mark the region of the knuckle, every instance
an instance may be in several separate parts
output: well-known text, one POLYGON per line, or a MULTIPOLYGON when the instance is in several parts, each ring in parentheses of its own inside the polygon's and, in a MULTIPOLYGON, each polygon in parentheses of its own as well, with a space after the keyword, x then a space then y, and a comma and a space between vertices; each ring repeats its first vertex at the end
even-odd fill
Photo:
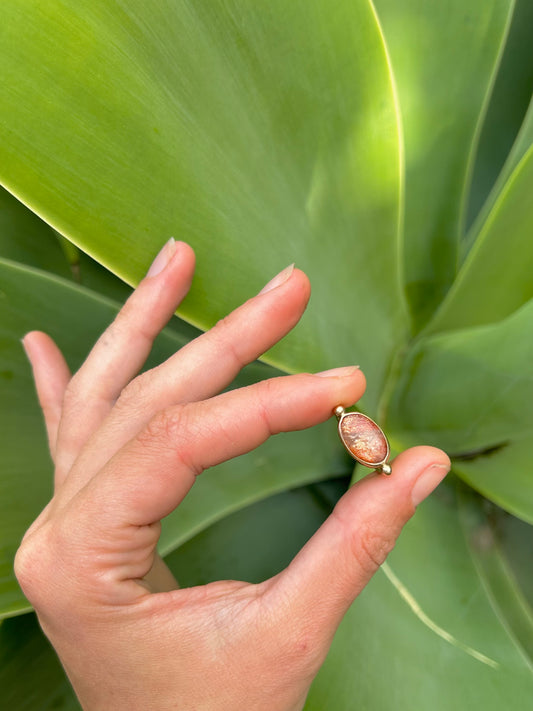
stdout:
POLYGON ((126 329, 125 327, 128 320, 127 315, 126 303, 117 315, 115 319, 109 324, 99 339, 98 346, 104 349, 112 348, 116 341, 121 340, 126 334, 126 329))
POLYGON ((183 425, 183 419, 179 408, 165 408, 157 413, 148 423, 144 429, 138 434, 138 440, 141 446, 145 446, 150 449, 166 444, 169 440, 173 441, 180 432, 183 425))
POLYGON ((223 317, 218 320, 215 325, 211 330, 211 334, 217 338, 223 339, 227 337, 228 332, 232 332, 233 312, 223 317))
POLYGON ((271 436, 278 433, 279 430, 275 428, 272 420, 270 404, 277 398, 276 387, 276 379, 268 379, 263 381, 259 384, 258 391, 257 404, 261 420, 265 428, 267 436, 271 436))
POLYGON ((134 292, 137 298, 131 298, 126 302, 114 321, 109 328, 110 340, 118 342, 123 342, 131 339, 133 332, 136 339, 151 343, 155 335, 152 324, 152 315, 146 307, 142 307, 138 292, 134 292))
POLYGON ((247 361, 246 355, 242 351, 240 335, 240 329, 233 312, 230 314, 220 319, 210 333, 213 340, 218 347, 232 358, 236 367, 241 368, 247 361))
POLYGON ((145 449, 151 454, 165 448, 171 448, 176 454, 176 458, 188 468, 198 473, 203 470, 194 464, 194 443, 198 440, 200 433, 194 423, 187 405, 166 408, 158 412, 150 421, 138 436, 138 441, 141 447, 145 449))
POLYGON ((73 601, 79 601, 103 582, 99 573, 95 574, 98 562, 94 557, 93 541, 86 538, 86 522, 80 522, 80 511, 75 509, 62 511, 35 528, 31 527, 23 539, 15 555, 14 564, 15 575, 24 594, 36 611, 52 617, 59 613, 63 618, 68 612, 77 615, 79 611, 73 601))
POLYGON ((371 521, 363 524, 356 528, 351 537, 351 549, 356 560, 364 572, 372 574, 382 565, 393 548, 397 537, 395 531, 387 527, 384 528, 382 522, 376 521, 371 521))
POLYGON ((120 333, 121 329, 131 321, 134 320, 138 308, 139 294, 139 287, 136 290, 132 292, 128 298, 124 303, 114 319, 110 324, 107 330, 109 334, 114 335, 115 332, 120 333))
POLYGON ((128 383, 121 392, 116 404, 120 408, 130 409, 138 407, 144 400, 147 388, 149 377, 147 372, 139 375, 128 383))
POLYGON ((30 553, 28 543, 23 541, 16 552, 14 560, 14 570, 15 576, 22 590, 28 598, 26 591, 29 586, 29 583, 31 579, 31 573, 32 565, 31 561, 32 557, 30 553))
POLYGON ((77 372, 70 380, 65 390, 63 398, 63 407, 67 409, 77 402, 79 398, 80 388, 79 375, 77 372))
POLYGON ((24 538, 15 555, 14 566, 15 575, 23 592, 32 605, 36 607, 46 603, 47 593, 51 572, 54 568, 53 562, 55 546, 48 526, 42 526, 32 534, 24 538))

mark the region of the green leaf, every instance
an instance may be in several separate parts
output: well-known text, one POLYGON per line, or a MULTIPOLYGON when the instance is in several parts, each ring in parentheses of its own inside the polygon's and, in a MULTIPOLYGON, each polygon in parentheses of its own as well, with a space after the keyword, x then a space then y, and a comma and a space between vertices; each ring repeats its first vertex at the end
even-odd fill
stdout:
POLYGON ((0 622, 0 707, 10 711, 80 711, 80 707, 58 659, 41 630, 34 614, 0 622))
POLYGON ((148 4, 142 0, 99 4, 88 0, 25 1, 6 5, 0 39, 3 61, 3 88, 0 98, 0 181, 56 229, 131 284, 137 282, 159 247, 172 235, 190 241, 198 255, 198 273, 190 296, 182 308, 182 315, 202 328, 208 327, 293 260, 308 272, 315 289, 310 308, 297 330, 267 357, 290 371, 321 369, 356 359, 368 375, 367 409, 374 410, 395 347, 405 338, 406 315, 399 275, 400 150, 397 113, 383 41, 369 0, 340 0, 333 9, 329 0, 272 0, 252 5, 242 0, 148 4), (356 311, 357 324, 346 315, 356 311))
POLYGON ((17 200, 6 190, 0 187, 0 257, 45 270, 89 287, 106 296, 123 301, 132 290, 122 281, 114 276, 56 232, 47 224, 17 200))
POLYGON ((471 229, 471 235, 465 244, 471 245, 455 282, 443 304, 429 324, 426 333, 431 333, 495 322, 507 316, 533 297, 533 282, 530 277, 533 266, 533 211, 531 207, 531 196, 533 189, 533 99, 521 130, 499 178, 478 218, 471 229))
POLYGON ((5 190, 0 187, 0 257, 5 258, 45 270, 66 278, 71 277, 71 271, 52 229, 5 190))
POLYGON ((479 502, 472 493, 462 488, 459 497, 459 515, 475 566, 484 583, 495 610, 503 624, 506 626, 533 672, 533 610, 522 592, 498 543, 487 518, 480 509, 479 502))
POLYGON ((530 609, 533 609, 533 568, 530 563, 533 558, 533 529, 532 525, 521 520, 500 510, 492 510, 490 514, 490 520, 494 534, 504 554, 505 558, 520 589, 525 598, 530 609))
MULTIPOLYGON (((30 610, 13 576, 12 563, 15 551, 24 532, 51 496, 52 467, 48 455, 44 428, 33 391, 30 369, 19 340, 27 331, 38 328, 49 333, 60 346, 73 370, 79 367, 93 343, 118 310, 119 305, 65 281, 23 266, 0 260, 0 402, 0 446, 2 451, 3 471, 0 481, 0 617, 18 614, 30 610)), ((349 473, 351 466, 337 442, 335 427, 328 423, 319 428, 279 436, 253 452, 204 474, 179 510, 164 522, 162 550, 167 552, 202 528, 226 514, 272 493, 329 476, 349 473)), ((146 367, 163 361, 188 340, 189 327, 179 337, 180 325, 176 318, 173 330, 165 329, 157 341, 146 367)), ((254 365, 244 370, 233 385, 240 386, 273 375, 273 369, 264 365, 254 365)))
MULTIPOLYGON (((524 335, 531 332, 533 325, 533 299, 513 315, 497 324, 451 332, 422 339, 414 345, 406 358, 390 407, 387 425, 403 444, 424 443, 442 447, 453 456, 506 444, 531 434, 533 430, 533 379, 531 369, 533 358, 533 341, 524 335)), ((517 474, 517 483, 522 480, 522 474, 517 474)))
MULTIPOLYGON (((530 155, 533 144, 533 99, 529 93, 529 106, 517 136, 498 177, 484 205, 465 242, 464 254, 468 253, 468 249, 475 240, 483 231, 486 222, 496 218, 491 217, 491 213, 498 209, 497 204, 501 199, 502 194, 506 192, 513 180, 513 174, 517 174, 517 169, 521 168, 521 163, 530 160, 530 155)), ((533 8, 530 13, 533 15, 533 8)))
POLYGON ((533 676, 532 669, 513 635, 495 612, 488 594, 474 564, 458 518, 454 497, 448 488, 440 487, 439 493, 422 504, 403 532, 399 542, 386 564, 352 606, 336 634, 330 654, 312 686, 305 711, 353 711, 355 702, 360 709, 375 709, 451 711, 468 708, 500 711, 504 709, 526 709, 533 694, 533 676))
POLYGON ((348 478, 300 488, 270 497, 241 510, 208 527, 165 558, 167 563, 183 587, 206 584, 213 581, 228 579, 258 583, 278 574, 292 559, 330 513, 335 501, 346 491, 348 478))
POLYGON ((460 238, 464 229, 465 211, 478 141, 513 12, 514 0, 497 0, 488 3, 484 0, 452 0, 443 4, 423 0, 376 0, 376 6, 389 50, 400 103, 405 141, 405 227, 404 264, 406 288, 416 326, 423 325, 441 301, 454 279, 460 238))
POLYGON ((533 524, 533 478, 531 474, 531 432, 525 436, 482 454, 478 453, 471 458, 453 460, 453 471, 476 490, 513 515, 533 524))
MULTIPOLYGON (((468 228, 474 222, 502 170, 521 127, 533 92, 533 54, 531 50, 531 29, 533 25, 533 3, 529 0, 516 0, 511 27, 508 34, 507 41, 483 126, 474 168, 468 210, 468 228)), ((472 245, 466 239, 463 245, 463 253, 472 245)), ((475 230, 470 232, 469 239, 474 237, 475 230)))

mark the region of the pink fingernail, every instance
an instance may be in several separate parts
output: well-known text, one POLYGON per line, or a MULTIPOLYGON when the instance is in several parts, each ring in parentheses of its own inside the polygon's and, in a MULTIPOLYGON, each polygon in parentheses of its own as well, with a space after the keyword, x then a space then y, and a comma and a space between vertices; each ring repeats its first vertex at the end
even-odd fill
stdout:
POLYGON ((412 491, 412 501, 416 507, 439 485, 451 468, 448 464, 440 463, 434 463, 425 469, 415 482, 412 491))
POLYGON ((356 365, 354 366, 347 366, 328 370, 316 373, 314 374, 320 377, 346 377, 354 374, 356 371, 360 369, 360 366, 356 365))
POLYGON ((293 272, 294 268, 294 263, 287 267, 275 276, 272 280, 267 283, 259 293, 259 294, 263 294, 281 285, 287 281, 291 276, 293 272))
POLYGON ((27 338, 28 334, 27 334, 21 339, 20 340, 26 355, 31 362, 30 354, 30 350, 28 345, 25 340, 27 338))
POLYGON ((168 264, 176 251, 176 242, 172 236, 165 244, 153 261, 145 277, 154 277, 161 273, 168 264))

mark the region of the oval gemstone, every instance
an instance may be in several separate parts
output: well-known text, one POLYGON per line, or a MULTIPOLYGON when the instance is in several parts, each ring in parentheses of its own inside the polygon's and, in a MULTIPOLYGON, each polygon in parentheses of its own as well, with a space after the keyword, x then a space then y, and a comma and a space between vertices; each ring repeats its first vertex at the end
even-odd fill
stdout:
POLYGON ((342 441, 355 458, 362 463, 370 467, 379 466, 387 459, 389 452, 388 442, 383 432, 372 420, 362 413, 348 413, 341 418, 339 425, 339 431, 342 441))

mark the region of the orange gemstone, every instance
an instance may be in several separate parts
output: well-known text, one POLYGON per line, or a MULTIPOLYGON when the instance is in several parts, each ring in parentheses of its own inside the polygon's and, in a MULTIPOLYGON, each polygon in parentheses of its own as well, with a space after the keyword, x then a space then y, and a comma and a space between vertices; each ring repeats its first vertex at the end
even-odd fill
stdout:
POLYGON ((372 420, 362 413, 348 413, 341 418, 339 425, 339 433, 343 442, 347 448, 356 459, 367 466, 375 467, 385 462, 389 454, 389 447, 384 433, 372 420))

